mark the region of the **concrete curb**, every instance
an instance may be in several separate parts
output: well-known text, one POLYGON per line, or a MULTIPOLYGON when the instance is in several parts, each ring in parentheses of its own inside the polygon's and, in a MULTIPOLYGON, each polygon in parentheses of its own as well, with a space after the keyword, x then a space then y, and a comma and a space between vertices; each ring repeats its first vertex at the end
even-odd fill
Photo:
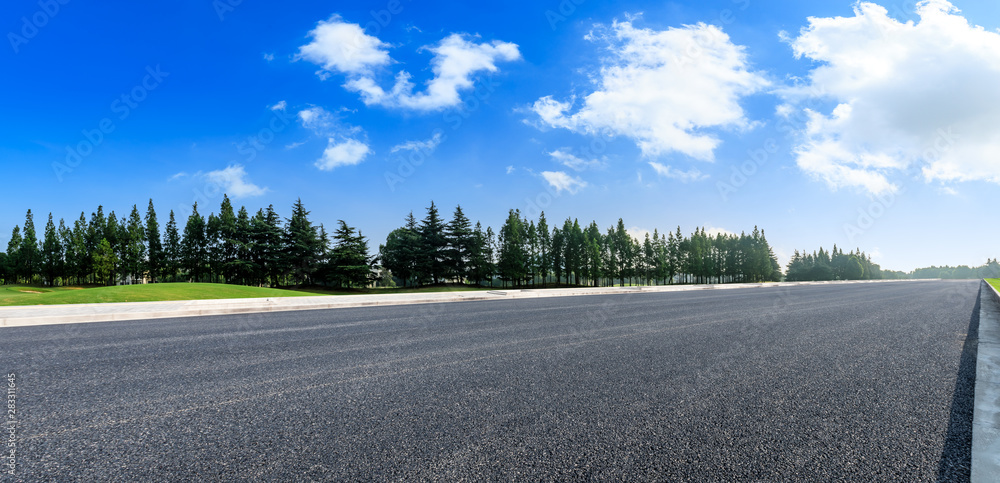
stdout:
POLYGON ((274 312, 283 311, 330 309, 354 307, 400 305, 547 297, 672 292, 679 291, 758 288, 775 288, 824 284, 911 282, 920 280, 869 280, 863 281, 796 282, 616 287, 590 287, 542 289, 491 290, 484 292, 447 292, 423 294, 382 294, 236 299, 61 305, 0 307, 0 327, 10 327, 98 322, 274 312))
POLYGON ((981 284, 980 299, 980 314, 977 352, 974 407, 972 433, 971 482, 995 482, 1000 474, 1000 293, 983 279, 981 284))

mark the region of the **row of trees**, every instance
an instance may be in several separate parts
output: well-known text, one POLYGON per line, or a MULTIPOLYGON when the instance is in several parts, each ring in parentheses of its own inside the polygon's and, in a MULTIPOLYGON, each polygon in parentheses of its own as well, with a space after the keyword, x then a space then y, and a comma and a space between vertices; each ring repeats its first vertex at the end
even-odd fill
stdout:
POLYGON ((640 241, 628 233, 622 220, 602 232, 595 221, 584 227, 575 219, 567 218, 561 226, 550 227, 543 212, 537 221, 528 220, 517 210, 510 210, 502 227, 495 233, 489 226, 485 230, 478 221, 474 226, 459 206, 455 210, 451 220, 445 223, 433 201, 423 220, 418 222, 412 212, 406 217, 404 226, 393 230, 379 250, 381 264, 407 285, 431 284, 446 281, 485 283, 498 279, 505 285, 567 284, 600 286, 634 284, 665 284, 669 283, 775 281, 781 278, 780 267, 762 231, 755 228, 751 235, 710 234, 702 227, 689 237, 684 237, 679 229, 662 235, 657 229, 640 241))
POLYGON ((872 262, 871 257, 858 249, 846 254, 835 245, 830 253, 821 248, 813 253, 800 253, 797 249, 787 267, 786 274, 786 281, 818 281, 841 280, 867 280, 889 278, 906 278, 902 272, 883 272, 878 264, 872 262))
POLYGON ((323 225, 313 225, 300 199, 293 205, 291 217, 283 221, 271 206, 252 215, 242 206, 237 213, 225 195, 218 214, 200 215, 196 202, 181 231, 172 210, 162 234, 152 199, 143 218, 135 205, 128 217, 118 218, 113 211, 106 217, 101 206, 87 219, 83 213, 70 227, 63 219, 56 225, 50 213, 41 242, 37 239, 32 212, 28 210, 24 225, 14 228, 5 253, 0 253, 0 276, 4 283, 46 283, 106 284, 169 281, 195 281, 277 286, 284 285, 321 284, 343 287, 366 286, 372 279, 373 257, 368 254, 367 239, 341 219, 331 241, 323 225))
POLYGON ((1000 278, 1000 263, 995 259, 988 259, 986 264, 978 267, 970 267, 965 265, 961 265, 956 267, 945 266, 939 267, 935 266, 915 269, 910 277, 926 279, 932 278, 953 279, 1000 278))

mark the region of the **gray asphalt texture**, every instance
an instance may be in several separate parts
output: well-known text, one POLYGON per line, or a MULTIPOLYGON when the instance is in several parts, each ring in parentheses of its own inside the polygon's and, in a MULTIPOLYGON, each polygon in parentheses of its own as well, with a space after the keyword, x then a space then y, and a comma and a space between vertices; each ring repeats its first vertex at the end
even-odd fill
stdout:
POLYGON ((297 481, 354 480, 482 480, 903 481, 960 481, 968 478, 978 281, 929 281, 512 300, 0 329, 0 372, 17 374, 20 425, 17 478, 26 481, 245 480, 297 481))

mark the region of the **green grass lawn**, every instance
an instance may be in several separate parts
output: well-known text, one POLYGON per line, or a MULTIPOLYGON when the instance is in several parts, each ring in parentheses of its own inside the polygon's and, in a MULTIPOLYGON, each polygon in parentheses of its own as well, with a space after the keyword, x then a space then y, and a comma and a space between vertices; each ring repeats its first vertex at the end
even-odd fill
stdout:
POLYGON ((471 290, 486 290, 475 287, 449 286, 436 286, 413 289, 368 289, 347 291, 317 288, 287 289, 264 288, 222 284, 196 283, 164 283, 139 285, 103 287, 60 287, 54 288, 23 285, 0 285, 0 306, 78 304, 89 303, 138 302, 247 298, 288 297, 377 293, 423 293, 471 290))
POLYGON ((1000 292, 1000 279, 996 278, 990 278, 985 280, 996 289, 1000 292))

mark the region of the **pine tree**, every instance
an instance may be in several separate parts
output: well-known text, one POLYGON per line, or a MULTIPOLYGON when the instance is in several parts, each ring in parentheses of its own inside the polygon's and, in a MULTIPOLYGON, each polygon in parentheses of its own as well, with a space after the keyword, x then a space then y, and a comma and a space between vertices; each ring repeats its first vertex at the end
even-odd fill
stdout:
POLYGON ((50 286, 56 286, 56 280, 59 274, 62 270, 63 256, 63 248, 59 240, 52 214, 50 212, 48 218, 44 233, 44 238, 40 255, 41 267, 45 277, 46 284, 50 286))
POLYGON ((136 205, 133 205, 125 230, 125 235, 122 241, 122 267, 125 274, 130 275, 133 283, 137 283, 142 280, 145 269, 145 264, 147 251, 145 243, 146 239, 146 231, 141 217, 136 205))
POLYGON ((333 267, 333 278, 336 285, 340 287, 365 287, 371 279, 371 259, 368 254, 367 240, 359 232, 355 235, 355 229, 347 225, 345 221, 338 220, 338 228, 334 236, 335 245, 331 255, 331 263, 333 267))
POLYGON ((311 283, 322 249, 316 227, 309 221, 308 216, 310 212, 305 209, 300 198, 293 206, 291 218, 287 219, 284 244, 285 266, 294 284, 299 285, 311 283))
POLYGON ((18 284, 22 278, 20 269, 22 262, 21 263, 20 251, 22 243, 21 231, 19 226, 14 226, 7 248, 7 268, 8 274, 5 278, 5 283, 9 279, 11 283, 18 284))
POLYGON ((165 230, 164 247, 163 274, 169 277, 169 281, 175 281, 182 263, 182 252, 181 241, 173 209, 169 213, 169 218, 165 230))
POLYGON ((473 242, 473 234, 470 220, 465 216, 459 204, 456 208, 451 222, 446 225, 444 231, 446 246, 444 253, 444 266, 446 277, 455 278, 461 283, 469 277, 469 265, 473 242))
POLYGON ((552 246, 551 236, 545 215, 543 210, 540 214, 536 229, 538 238, 539 252, 539 259, 538 268, 543 284, 548 282, 548 276, 552 269, 552 246))
POLYGON ((38 243, 31 210, 27 211, 25 223, 22 229, 21 243, 19 253, 20 275, 27 283, 31 283, 34 277, 38 273, 40 262, 40 257, 38 243))
POLYGON ((119 261, 110 244, 107 239, 102 239, 98 244, 97 248, 93 254, 93 263, 95 270, 98 283, 102 285, 110 285, 114 278, 115 271, 119 261))
POLYGON ((148 252, 146 266, 150 278, 152 282, 158 282, 163 271, 164 267, 164 260, 165 256, 161 240, 161 236, 157 217, 152 199, 150 198, 145 218, 145 228, 147 251, 148 252))
POLYGON ((419 273, 432 283, 436 284, 443 280, 446 275, 445 256, 445 251, 447 247, 447 240, 444 230, 445 226, 433 201, 427 209, 427 215, 422 222, 419 228, 421 242, 417 256, 419 273))
POLYGON ((189 216, 184 229, 183 238, 181 242, 181 264, 190 281, 197 282, 201 281, 207 270, 209 259, 205 219, 198 212, 196 201, 192 208, 192 212, 189 216))

